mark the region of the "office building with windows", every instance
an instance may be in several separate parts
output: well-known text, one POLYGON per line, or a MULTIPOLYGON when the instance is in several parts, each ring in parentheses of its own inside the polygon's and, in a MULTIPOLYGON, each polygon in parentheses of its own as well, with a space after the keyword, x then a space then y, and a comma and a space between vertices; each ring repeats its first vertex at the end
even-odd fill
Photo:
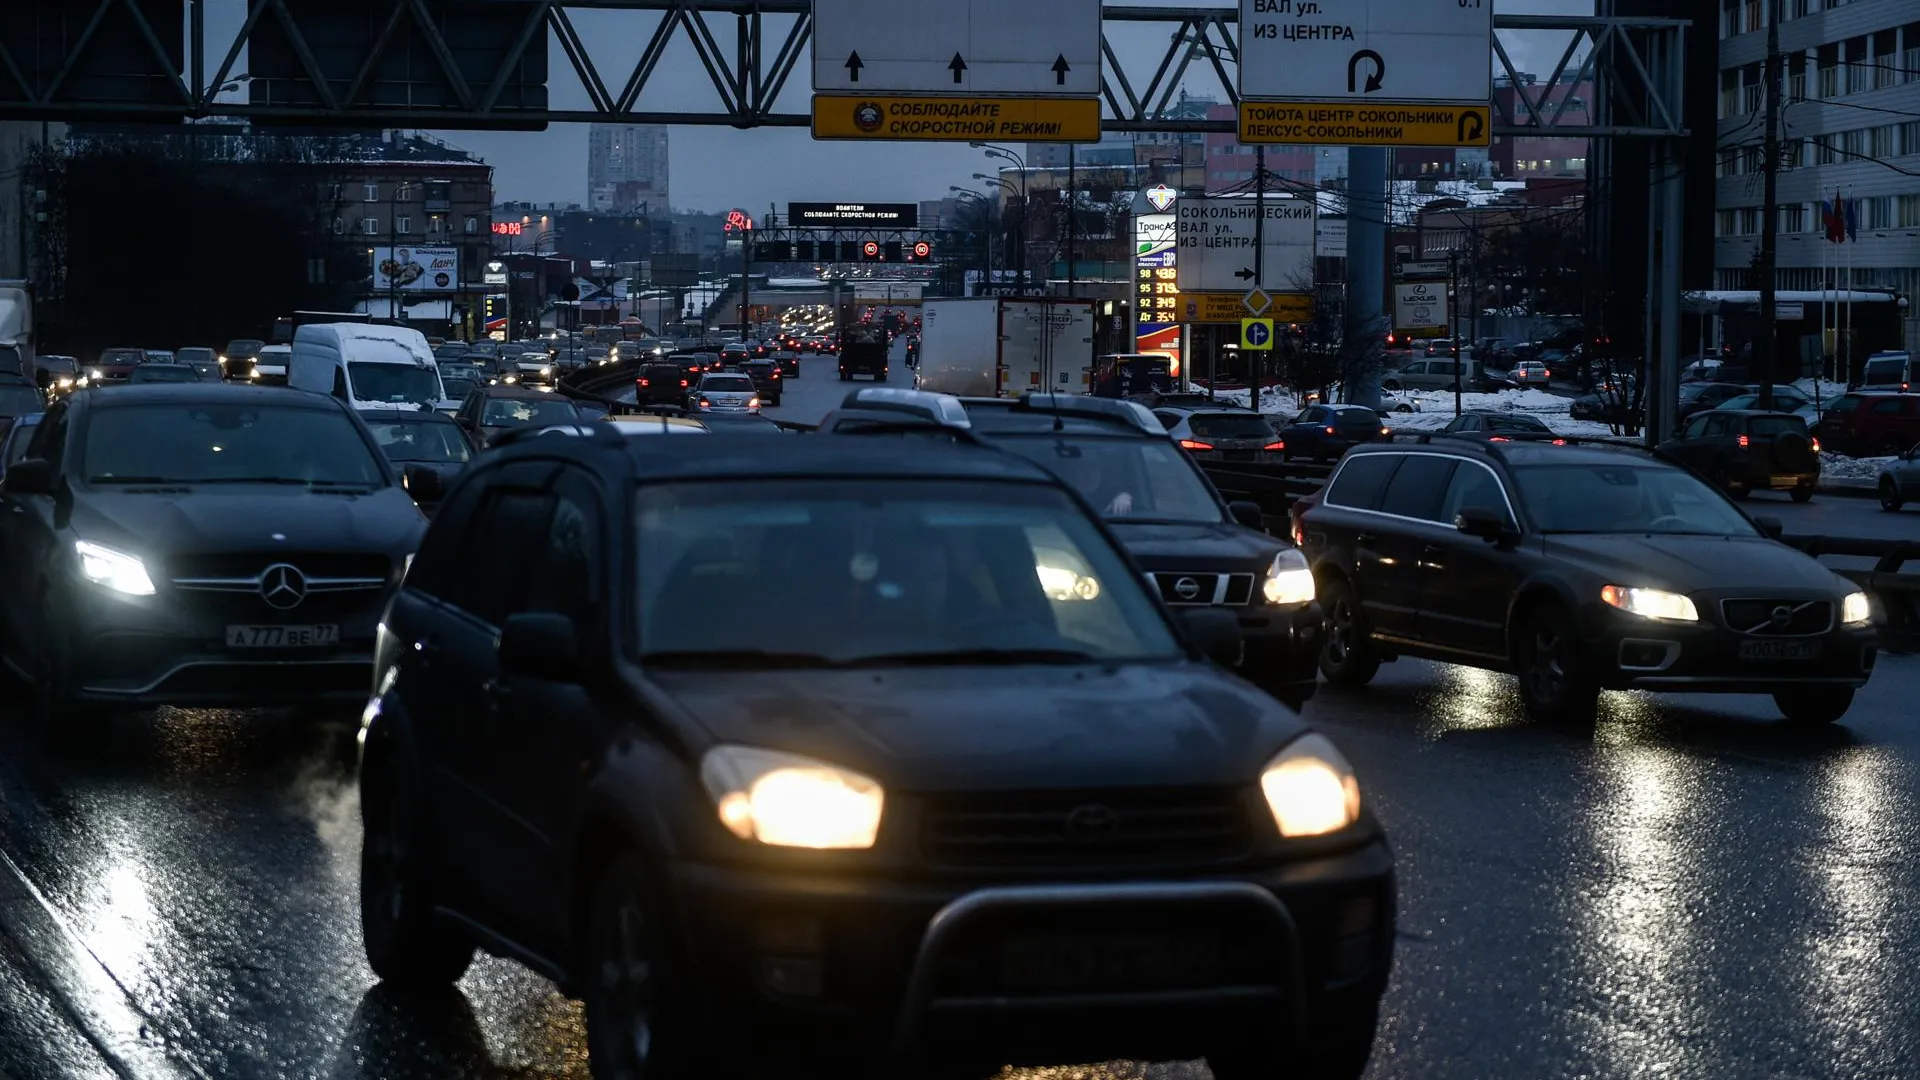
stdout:
MULTIPOLYGON (((1783 152, 1778 184, 1778 289, 1822 289, 1822 266, 1851 266, 1854 287, 1895 290, 1913 302, 1920 293, 1920 8, 1911 0, 1720 0, 1716 161, 1715 286, 1731 289, 1758 288, 1753 272, 1762 224, 1762 181, 1767 17, 1776 1, 1783 16, 1778 32, 1784 61, 1780 126, 1783 152), (1842 245, 1827 241, 1821 203, 1837 197, 1855 201, 1856 236, 1842 245)), ((1907 344, 1920 342, 1920 323, 1908 307, 1907 344)))
POLYGON ((661 125, 631 125, 593 124, 589 126, 588 209, 604 212, 629 213, 645 210, 664 216, 670 209, 669 164, 669 129, 661 125))

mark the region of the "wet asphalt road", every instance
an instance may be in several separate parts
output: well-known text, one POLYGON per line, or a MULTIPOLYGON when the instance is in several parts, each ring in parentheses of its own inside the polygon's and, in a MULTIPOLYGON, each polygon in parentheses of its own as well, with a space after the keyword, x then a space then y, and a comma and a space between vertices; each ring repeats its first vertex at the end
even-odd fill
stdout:
MULTIPOLYGON (((1419 662, 1390 665, 1367 691, 1324 690, 1307 711, 1348 752, 1399 853, 1402 934, 1372 1071, 1377 1080, 1700 1077, 1912 1080, 1920 1071, 1920 656, 1888 657, 1844 724, 1811 735, 1782 728, 1765 699, 1608 695, 1598 730, 1581 735, 1526 722, 1507 678, 1419 662)), ((356 899, 359 815, 351 784, 350 718, 318 723, 282 713, 178 712, 124 719, 88 750, 53 757, 32 744, 0 706, 0 851, 31 883, 23 892, 0 879, 0 912, 51 909, 21 943, 0 935, 0 1072, 18 1080, 113 1076, 102 1053, 74 1034, 76 1014, 96 1033, 129 1006, 182 1076, 399 1079, 587 1077, 579 1010, 543 981, 499 960, 478 961, 454 996, 423 1006, 395 1002, 377 989, 360 953, 356 899), (66 947, 77 974, 45 978, 46 957, 66 947)), ((847 387, 830 378, 796 383, 786 414, 835 400, 847 387)), ((1144 1068, 1156 1080, 1204 1076, 1194 1064, 1144 1068)), ((1075 1075, 1139 1076, 1143 1066, 1119 1064, 1075 1075)))
MULTIPOLYGON (((1782 728, 1763 699, 1609 695, 1598 731, 1581 736, 1525 722, 1507 678, 1413 662, 1390 665, 1366 692, 1324 690, 1308 712, 1350 755, 1399 852, 1402 935, 1372 1076, 1384 1080, 1444 1077, 1785 1077, 1908 1080, 1920 1069, 1920 779, 1920 658, 1890 656, 1843 726, 1807 735, 1782 728)), ((359 953, 355 892, 358 828, 345 721, 322 725, 275 713, 167 712, 123 721, 89 751, 47 757, 9 723, 0 728, 0 851, 19 866, 185 1065, 207 1077, 586 1077, 579 1011, 545 983, 502 961, 482 960, 450 999, 420 1011, 381 995, 359 953)), ((34 1031, 60 1028, 42 991, 0 979, 0 1067, 20 1078, 106 1075, 84 1046, 38 1044, 34 1031)), ((1159 1066, 1152 1076, 1197 1075, 1197 1066, 1159 1066)))

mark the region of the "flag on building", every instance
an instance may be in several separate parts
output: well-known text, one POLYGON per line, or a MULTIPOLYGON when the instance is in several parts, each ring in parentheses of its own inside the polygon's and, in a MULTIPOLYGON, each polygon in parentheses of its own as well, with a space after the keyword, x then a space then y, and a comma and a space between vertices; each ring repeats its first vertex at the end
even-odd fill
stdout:
POLYGON ((1822 221, 1826 240, 1837 243, 1845 241, 1845 226, 1841 199, 1837 190, 1833 200, 1823 200, 1821 204, 1822 221))
POLYGON ((1844 221, 1847 240, 1857 240, 1859 199, 1849 199, 1844 201, 1844 221))

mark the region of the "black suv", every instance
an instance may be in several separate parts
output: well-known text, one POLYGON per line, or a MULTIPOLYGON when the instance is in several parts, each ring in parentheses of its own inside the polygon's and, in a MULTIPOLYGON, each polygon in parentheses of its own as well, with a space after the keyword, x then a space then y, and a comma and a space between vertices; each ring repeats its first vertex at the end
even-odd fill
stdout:
POLYGON ((1406 655, 1517 673, 1526 708, 1541 719, 1592 720, 1601 689, 1771 694, 1789 720, 1817 724, 1839 720, 1872 671, 1878 643, 1867 596, 1812 558, 1776 541, 1778 522, 1758 523, 1690 472, 1631 450, 1521 442, 1498 444, 1436 439, 1426 446, 1359 448, 1343 462, 1318 500, 1301 514, 1299 529, 1330 619, 1322 668, 1331 681, 1356 685, 1370 681, 1381 662, 1406 655))
POLYGON ((1796 503, 1811 501, 1822 473, 1818 441, 1812 438, 1803 419, 1791 413, 1718 409, 1692 415, 1678 437, 1659 445, 1662 456, 1686 466, 1736 498, 1744 498, 1757 490, 1785 491, 1796 503))
POLYGON ((780 405, 782 396, 783 380, 778 364, 771 360, 751 360, 740 366, 740 370, 751 378, 756 391, 764 405, 775 407, 780 405))
POLYGON ((684 406, 693 378, 684 365, 673 360, 643 365, 635 376, 635 402, 642 406, 684 406))
POLYGON ((882 1056, 949 1069, 1026 1062, 1209 1057, 1222 1080, 1282 1075, 1356 1079, 1364 1069, 1392 955, 1394 908, 1391 854, 1338 750, 1268 696, 1209 661, 1238 649, 1233 620, 1209 609, 1171 618, 1099 520, 1051 474, 1010 453, 930 440, 911 454, 875 454, 868 439, 804 437, 770 458, 748 441, 631 439, 601 424, 574 438, 509 437, 450 492, 386 617, 361 737, 362 913, 366 957, 380 978, 421 988, 458 979, 478 948, 525 963, 583 1000, 594 1075, 682 1077, 806 1056, 839 1068, 882 1056))
POLYGON ((6 663, 35 688, 36 720, 50 736, 84 736, 90 715, 116 708, 292 704, 322 700, 363 702, 369 684, 376 624, 425 525, 421 514, 360 419, 330 396, 231 384, 191 382, 83 390, 51 408, 0 486, 0 589, 16 601, 1 605, 6 663))
POLYGON ((1246 641, 1240 670, 1296 708, 1311 698, 1319 679, 1315 668, 1325 624, 1306 561, 1293 545, 1264 533, 1262 509, 1255 503, 1226 503, 1203 472, 1175 445, 1155 415, 1137 403, 1080 395, 1027 394, 1018 399, 962 399, 920 391, 877 388, 856 391, 822 422, 822 431, 862 430, 861 410, 886 416, 890 409, 919 414, 1029 459, 1061 477, 1101 515, 1166 603, 1177 610, 1215 606, 1235 614, 1246 641))

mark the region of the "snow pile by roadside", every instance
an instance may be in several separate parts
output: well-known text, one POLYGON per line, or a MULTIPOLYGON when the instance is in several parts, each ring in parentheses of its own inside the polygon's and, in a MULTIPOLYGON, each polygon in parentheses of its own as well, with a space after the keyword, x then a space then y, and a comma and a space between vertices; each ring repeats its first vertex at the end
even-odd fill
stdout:
POLYGON ((1853 458, 1841 455, 1822 452, 1821 457, 1822 479, 1830 481, 1841 480, 1872 482, 1876 481, 1882 469, 1896 459, 1888 457, 1853 458))

